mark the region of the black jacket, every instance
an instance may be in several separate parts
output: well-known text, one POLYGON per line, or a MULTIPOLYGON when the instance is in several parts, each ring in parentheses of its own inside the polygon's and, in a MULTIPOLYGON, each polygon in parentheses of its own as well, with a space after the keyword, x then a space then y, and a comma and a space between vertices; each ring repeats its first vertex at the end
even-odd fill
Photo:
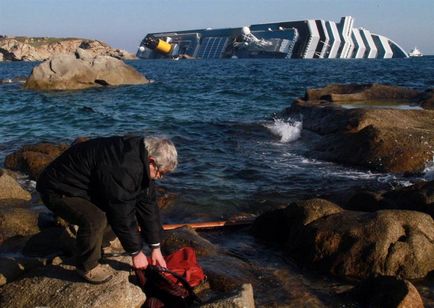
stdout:
POLYGON ((142 240, 137 225, 141 228, 142 235, 148 243, 160 243, 161 223, 152 180, 150 180, 149 171, 148 155, 142 138, 134 136, 97 138, 72 146, 49 165, 40 176, 37 183, 37 190, 43 194, 55 193, 67 196, 81 197, 89 200, 106 212, 108 221, 126 251, 130 253, 138 251, 142 248, 142 240))

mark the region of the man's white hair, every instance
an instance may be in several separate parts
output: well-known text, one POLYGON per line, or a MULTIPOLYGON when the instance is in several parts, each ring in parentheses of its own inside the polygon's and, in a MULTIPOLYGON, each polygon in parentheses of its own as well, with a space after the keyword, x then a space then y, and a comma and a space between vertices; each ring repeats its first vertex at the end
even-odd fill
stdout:
POLYGON ((174 170, 177 166, 178 162, 177 155, 177 151, 172 141, 166 138, 157 137, 153 136, 148 136, 150 137, 145 137, 144 142, 148 155, 153 157, 158 167, 166 172, 170 172, 174 170))

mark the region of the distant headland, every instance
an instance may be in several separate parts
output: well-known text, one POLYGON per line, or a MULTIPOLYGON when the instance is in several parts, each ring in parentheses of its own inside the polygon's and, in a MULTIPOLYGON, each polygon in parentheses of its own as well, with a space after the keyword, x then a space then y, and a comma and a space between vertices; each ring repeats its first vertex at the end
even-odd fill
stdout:
POLYGON ((124 50, 112 48, 107 44, 101 41, 81 38, 59 38, 45 37, 5 36, 0 35, 0 61, 44 61, 55 55, 65 53, 73 53, 78 48, 84 49, 96 55, 106 55, 125 60, 137 58, 134 55, 124 50))

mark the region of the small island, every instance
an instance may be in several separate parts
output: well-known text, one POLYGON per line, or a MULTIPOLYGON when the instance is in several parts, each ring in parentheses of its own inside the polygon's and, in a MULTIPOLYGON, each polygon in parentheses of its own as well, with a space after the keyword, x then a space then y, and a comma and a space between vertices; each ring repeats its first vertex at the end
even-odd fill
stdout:
POLYGON ((66 53, 73 53, 78 48, 84 49, 96 56, 98 55, 109 56, 124 60, 129 60, 137 58, 134 55, 124 50, 112 48, 107 44, 101 41, 97 40, 78 38, 64 38, 42 37, 10 36, 4 36, 0 35, 0 61, 44 61, 56 55, 66 53))

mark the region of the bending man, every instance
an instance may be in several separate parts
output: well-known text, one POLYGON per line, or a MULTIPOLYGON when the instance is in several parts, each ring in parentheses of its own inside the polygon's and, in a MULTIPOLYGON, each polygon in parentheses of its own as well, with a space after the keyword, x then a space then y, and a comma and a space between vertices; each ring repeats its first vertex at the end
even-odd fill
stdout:
POLYGON ((119 239, 123 247, 132 257, 133 266, 137 268, 146 268, 148 264, 147 258, 143 251, 143 239, 150 245, 152 263, 166 267, 160 248, 160 234, 162 230, 153 182, 177 167, 177 151, 172 142, 166 138, 126 136, 93 139, 72 146, 49 165, 38 179, 37 188, 45 205, 58 216, 79 227, 77 235, 77 272, 88 281, 94 283, 102 283, 112 279, 112 273, 109 268, 99 263, 104 235, 110 227, 119 239))

